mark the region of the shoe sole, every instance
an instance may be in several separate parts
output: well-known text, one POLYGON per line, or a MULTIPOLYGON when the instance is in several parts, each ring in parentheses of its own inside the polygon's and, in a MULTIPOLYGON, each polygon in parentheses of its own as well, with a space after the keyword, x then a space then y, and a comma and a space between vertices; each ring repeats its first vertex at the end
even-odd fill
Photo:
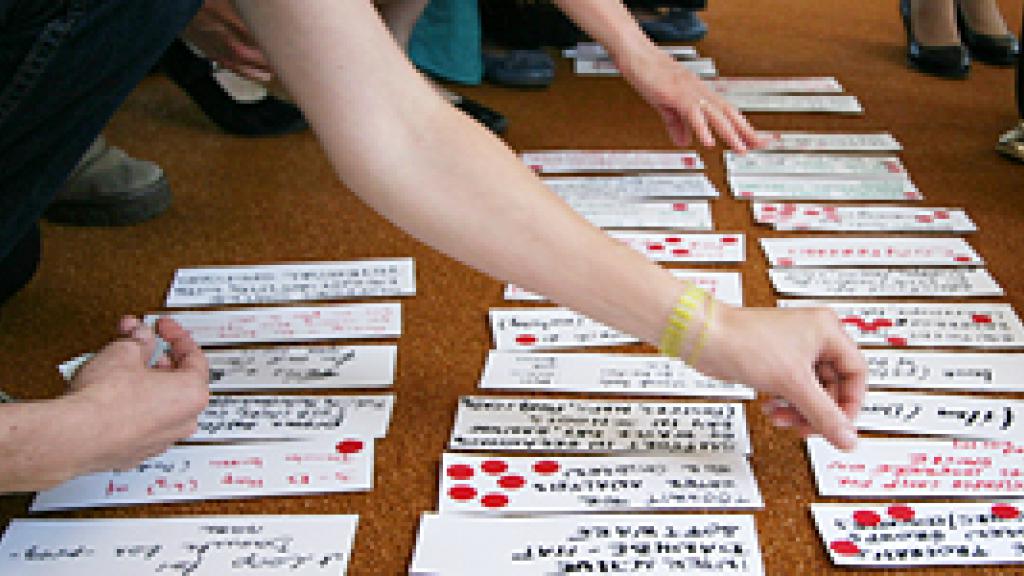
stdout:
POLYGON ((129 199, 112 199, 108 202, 96 201, 87 202, 65 201, 56 202, 47 209, 43 216, 50 222, 68 225, 90 227, 111 227, 135 225, 152 219, 164 212, 170 206, 172 198, 170 187, 165 178, 161 177, 158 181, 143 189, 135 196, 129 199))

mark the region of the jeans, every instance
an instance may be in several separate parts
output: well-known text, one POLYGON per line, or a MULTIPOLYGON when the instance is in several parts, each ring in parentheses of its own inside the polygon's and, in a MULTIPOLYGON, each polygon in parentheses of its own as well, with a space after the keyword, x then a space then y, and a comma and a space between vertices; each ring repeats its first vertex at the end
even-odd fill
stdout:
POLYGON ((38 222, 78 161, 132 89, 137 85, 199 8, 202 0, 0 0, 0 304, 30 279, 39 259, 38 222))

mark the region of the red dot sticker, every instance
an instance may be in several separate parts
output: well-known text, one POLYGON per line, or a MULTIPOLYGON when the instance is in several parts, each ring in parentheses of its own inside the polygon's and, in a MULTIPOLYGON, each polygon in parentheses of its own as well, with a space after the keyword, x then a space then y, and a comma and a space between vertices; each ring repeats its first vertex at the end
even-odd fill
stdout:
POLYGON ((919 193, 915 191, 908 191, 904 193, 904 197, 908 199, 914 200, 919 199, 921 197, 919 193))
POLYGON ((984 314, 975 314, 971 316, 974 323, 985 324, 991 323, 992 319, 990 315, 984 314))
POLYGON ((452 486, 448 491, 448 494, 451 499, 458 501, 467 501, 472 500, 476 497, 477 493, 476 489, 471 486, 463 485, 452 486))
POLYGON ((496 475, 504 473, 508 470, 508 466, 506 462, 499 460, 489 460, 481 463, 481 468, 486 474, 496 475))
POLYGON ((920 223, 927 224, 932 223, 933 219, 930 215, 920 214, 915 216, 916 221, 920 223))
POLYGON ((672 249, 672 254, 676 256, 686 256, 690 254, 690 250, 682 248, 672 249))
POLYGON ((336 451, 340 454, 353 454, 361 452, 363 450, 364 446, 363 442, 359 440, 346 440, 336 444, 336 451))
POLYGON ((830 545, 830 549, 837 554, 845 556, 852 556, 860 554, 860 548, 854 543, 847 540, 839 540, 837 541, 833 541, 830 545))
POLYGON ((1015 506, 1007 504, 996 504, 992 506, 992 513, 995 517, 1007 520, 1017 519, 1020 515, 1020 511, 1015 506))
POLYGON ((682 158, 682 162, 685 166, 692 167, 696 165, 696 159, 690 156, 686 156, 682 158))
POLYGON ((682 242, 682 238, 678 237, 671 236, 664 239, 665 243, 672 244, 677 244, 682 242))
POLYGON ((892 505, 887 508, 887 514, 895 520, 904 521, 912 521, 915 517, 915 512, 911 507, 904 505, 892 505))
POLYGON ((889 337, 886 339, 887 343, 893 346, 902 347, 907 346, 907 342, 906 338, 901 337, 897 337, 889 337))
POLYGON ((481 503, 484 507, 493 509, 496 508, 501 508, 506 507, 509 501, 508 497, 502 494, 488 494, 481 499, 481 503))
POLYGON ((845 324, 860 325, 864 323, 860 317, 854 316, 846 316, 841 319, 841 322, 845 324))
POLYGON ((873 527, 878 525, 881 520, 880 514, 870 510, 859 510, 853 513, 853 520, 861 526, 868 527, 873 527))
POLYGON ((448 467, 447 472, 448 477, 457 480, 468 480, 474 476, 474 471, 471 466, 460 464, 456 464, 448 467))
POLYGON ((763 212, 773 212, 777 210, 777 207, 772 205, 766 205, 761 208, 763 212))
POLYGON ((664 250, 664 246, 661 244, 656 243, 652 243, 647 245, 647 250, 655 252, 659 252, 664 250))
POLYGON ((673 210, 683 212, 688 211, 688 204, 684 203, 674 203, 672 206, 673 210))
POLYGON ((535 164, 529 166, 530 169, 537 173, 541 173, 543 168, 542 165, 535 164))
POLYGON ((532 468, 535 473, 545 475, 555 474, 561 469, 557 462, 550 460, 542 460, 535 463, 532 468))
POLYGON ((525 478, 518 475, 509 475, 501 477, 498 481, 498 485, 503 488, 511 490, 522 488, 526 483, 525 478))
POLYGON ((950 218, 950 215, 948 211, 935 211, 933 214, 935 219, 945 220, 950 218))
POLYGON ((779 266, 785 267, 789 267, 793 265, 793 260, 790 258, 780 258, 778 261, 779 266))
POLYGON ((529 334, 522 334, 515 337, 515 342, 520 345, 534 345, 537 341, 537 337, 533 335, 529 334))
POLYGON ((725 244, 733 244, 738 242, 738 238, 733 236, 726 236, 721 238, 721 242, 725 244))
POLYGON ((753 192, 749 191, 741 191, 739 194, 740 197, 749 198, 749 197, 753 197, 753 192))
POLYGON ((956 256, 955 258, 954 256, 954 261, 959 262, 971 262, 972 258, 968 256, 956 256))

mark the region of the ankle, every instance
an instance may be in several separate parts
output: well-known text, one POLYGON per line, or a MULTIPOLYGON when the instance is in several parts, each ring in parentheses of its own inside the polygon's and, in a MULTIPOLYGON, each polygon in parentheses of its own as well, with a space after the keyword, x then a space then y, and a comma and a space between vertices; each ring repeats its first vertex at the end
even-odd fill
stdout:
POLYGON ((956 18, 956 7, 955 0, 910 0, 911 8, 911 24, 913 34, 917 41, 926 46, 936 46, 957 45, 961 44, 956 18))
POLYGON ((969 29, 976 33, 993 36, 1003 36, 1011 33, 1002 15, 996 0, 958 0, 960 10, 969 29))

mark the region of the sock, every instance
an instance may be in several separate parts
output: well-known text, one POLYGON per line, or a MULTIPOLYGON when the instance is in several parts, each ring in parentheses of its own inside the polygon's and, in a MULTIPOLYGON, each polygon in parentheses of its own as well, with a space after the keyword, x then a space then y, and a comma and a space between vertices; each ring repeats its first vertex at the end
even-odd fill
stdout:
POLYGON ((985 35, 996 36, 1003 36, 1010 33, 996 0, 959 0, 967 25, 974 32, 985 35))
POLYGON ((939 46, 960 45, 961 41, 957 27, 956 19, 955 0, 911 0, 911 18, 913 33, 916 38, 923 46, 939 46))

